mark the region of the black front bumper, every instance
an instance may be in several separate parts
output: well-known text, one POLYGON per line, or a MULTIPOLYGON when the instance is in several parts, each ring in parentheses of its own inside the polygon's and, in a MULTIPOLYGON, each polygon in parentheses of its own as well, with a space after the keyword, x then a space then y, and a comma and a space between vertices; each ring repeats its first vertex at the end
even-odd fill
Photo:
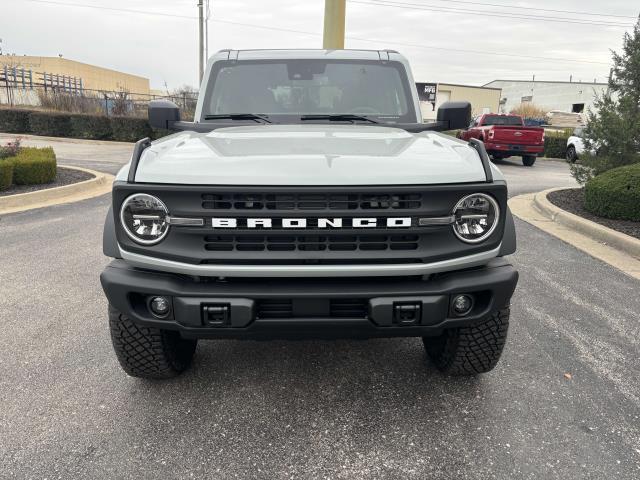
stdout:
POLYGON ((400 337, 436 335, 446 328, 469 325, 508 305, 517 283, 518 273, 506 260, 497 257, 485 267, 434 275, 427 280, 419 277, 351 278, 279 278, 229 279, 225 281, 194 279, 172 274, 134 269, 121 260, 113 260, 101 274, 101 284, 110 303, 138 324, 180 331, 182 336, 192 338, 307 338, 400 337), (157 295, 170 297, 172 310, 166 319, 154 318, 148 307, 149 298, 157 295), (450 307, 452 296, 463 293, 471 294, 475 301, 470 313, 463 317, 456 316, 450 307))

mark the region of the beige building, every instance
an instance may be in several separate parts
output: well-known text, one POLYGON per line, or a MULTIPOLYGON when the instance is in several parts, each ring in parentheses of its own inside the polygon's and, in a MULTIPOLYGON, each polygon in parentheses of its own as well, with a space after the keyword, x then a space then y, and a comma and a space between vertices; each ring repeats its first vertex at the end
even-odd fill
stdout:
POLYGON ((501 95, 501 89, 444 83, 417 83, 418 92, 419 92, 422 114, 425 121, 435 120, 439 106, 448 101, 469 101, 472 106, 472 116, 499 111, 501 95))
POLYGON ((5 66, 11 69, 15 68, 19 70, 31 71, 33 83, 39 84, 43 83, 43 75, 47 74, 48 81, 54 78, 66 77, 76 79, 76 84, 81 80, 83 89, 94 90, 120 91, 124 90, 134 93, 146 95, 150 93, 149 79, 147 78, 93 65, 87 64, 64 58, 56 57, 25 56, 9 55, 0 55, 0 70, 3 70, 5 66))

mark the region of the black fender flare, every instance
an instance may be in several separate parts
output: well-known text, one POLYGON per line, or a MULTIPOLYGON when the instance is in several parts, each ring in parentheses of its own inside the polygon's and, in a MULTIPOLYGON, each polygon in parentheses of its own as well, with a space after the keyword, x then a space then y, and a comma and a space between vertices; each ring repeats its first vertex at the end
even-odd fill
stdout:
POLYGON ((103 252, 105 256, 115 258, 121 258, 116 235, 115 220, 112 207, 110 206, 105 220, 103 234, 103 252))
POLYGON ((498 256, 504 256, 512 254, 516 252, 517 246, 517 239, 514 219, 512 214, 509 208, 507 207, 504 232, 500 251, 498 256))

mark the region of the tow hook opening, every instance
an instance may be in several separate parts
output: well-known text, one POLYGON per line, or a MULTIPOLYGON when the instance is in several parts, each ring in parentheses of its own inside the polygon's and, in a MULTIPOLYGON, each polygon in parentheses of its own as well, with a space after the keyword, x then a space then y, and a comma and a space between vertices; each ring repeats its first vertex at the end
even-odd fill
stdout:
POLYGON ((202 306, 203 322, 205 326, 216 327, 222 327, 230 325, 230 304, 206 304, 202 306))
POLYGON ((393 304, 393 311, 394 323, 402 326, 415 325, 421 323, 422 311, 422 306, 421 302, 413 302, 397 303, 397 302, 393 304))

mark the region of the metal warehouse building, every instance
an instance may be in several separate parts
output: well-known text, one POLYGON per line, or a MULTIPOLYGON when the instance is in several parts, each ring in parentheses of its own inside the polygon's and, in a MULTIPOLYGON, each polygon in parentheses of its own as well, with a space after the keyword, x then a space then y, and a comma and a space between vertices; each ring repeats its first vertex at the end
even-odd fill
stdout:
POLYGON ((150 94, 149 79, 144 77, 59 57, 0 55, 0 75, 4 81, 0 83, 10 83, 28 88, 35 84, 44 84, 69 89, 73 89, 119 91, 124 90, 134 93, 145 95, 150 94))
POLYGON ((582 113, 593 107, 596 95, 606 92, 608 85, 604 83, 594 83, 550 81, 495 80, 485 85, 486 88, 497 88, 503 90, 500 102, 500 111, 506 114, 523 103, 531 103, 548 111, 558 111, 582 113))

